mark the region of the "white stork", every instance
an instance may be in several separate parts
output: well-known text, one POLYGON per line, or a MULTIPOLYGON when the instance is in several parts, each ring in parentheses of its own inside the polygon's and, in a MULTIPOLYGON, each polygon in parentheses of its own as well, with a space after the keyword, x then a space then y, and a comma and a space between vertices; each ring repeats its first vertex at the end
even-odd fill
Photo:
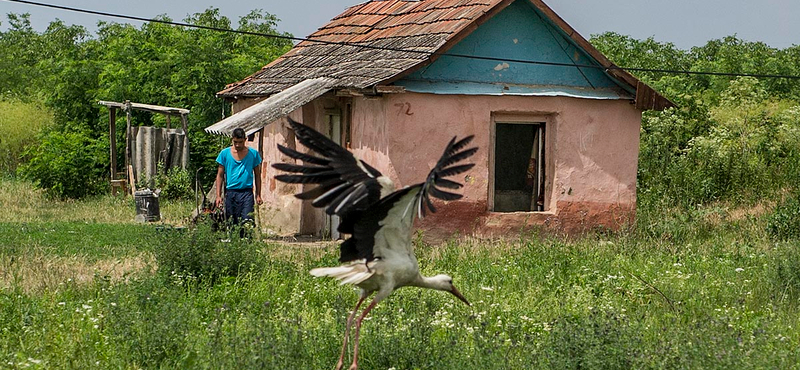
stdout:
POLYGON ((470 170, 475 164, 456 164, 476 153, 477 148, 462 149, 473 140, 473 135, 460 140, 455 137, 450 141, 441 157, 423 183, 412 185, 395 191, 392 181, 378 171, 323 135, 308 127, 289 119, 298 141, 314 153, 307 154, 279 145, 279 150, 291 158, 303 161, 302 165, 283 163, 274 164, 273 168, 290 173, 276 176, 279 181, 297 184, 319 184, 314 189, 295 195, 300 199, 311 200, 315 207, 325 208, 327 214, 342 217, 338 231, 352 235, 340 245, 340 267, 314 268, 309 272, 316 277, 329 276, 337 279, 343 284, 353 284, 361 289, 359 301, 347 320, 344 341, 336 369, 342 368, 352 322, 362 303, 373 293, 377 293, 356 321, 351 370, 357 370, 360 326, 363 320, 376 305, 400 287, 413 286, 450 292, 469 306, 469 301, 455 288, 451 277, 444 275, 425 277, 420 274, 411 239, 414 219, 424 217, 427 211, 436 212, 429 196, 445 200, 461 199, 462 195, 445 191, 438 188, 459 189, 463 185, 445 178, 470 170))

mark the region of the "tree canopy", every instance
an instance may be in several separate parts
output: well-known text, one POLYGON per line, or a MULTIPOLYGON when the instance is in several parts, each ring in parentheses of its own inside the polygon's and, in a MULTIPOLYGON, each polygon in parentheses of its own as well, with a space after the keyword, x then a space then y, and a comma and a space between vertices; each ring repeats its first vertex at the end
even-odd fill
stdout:
MULTIPOLYGON (((138 27, 128 24, 99 22, 96 35, 89 34, 84 27, 53 21, 43 33, 32 29, 28 14, 8 14, 9 29, 0 35, 0 85, 3 99, 26 103, 42 101, 52 110, 55 122, 42 137, 45 145, 69 142, 67 134, 78 134, 101 145, 103 140, 107 142, 108 116, 106 108, 97 104, 98 100, 115 101, 130 101, 190 109, 188 133, 190 141, 190 162, 193 168, 214 168, 213 160, 220 143, 201 130, 231 112, 225 102, 215 96, 226 84, 240 80, 286 52, 292 45, 287 39, 175 26, 162 23, 150 22, 138 27), (62 135, 61 140, 54 140, 53 135, 62 135)), ((290 36, 276 31, 278 18, 261 10, 255 10, 240 18, 236 26, 215 7, 182 20, 188 24, 274 35, 290 36)), ((164 125, 162 116, 139 112, 133 115, 133 125, 164 125)), ((72 197, 86 196, 78 191, 58 195, 72 197)), ((95 167, 103 167, 108 160, 96 159, 95 167)), ((27 173, 41 173, 45 169, 32 170, 28 162, 27 173)))
MULTIPOLYGON (((97 101, 131 101, 190 109, 189 128, 191 169, 216 167, 213 162, 218 149, 226 143, 201 131, 231 111, 224 101, 214 95, 227 84, 242 79, 289 50, 291 43, 286 39, 176 26, 152 22, 137 27, 129 24, 100 22, 94 35, 83 27, 55 21, 42 33, 32 29, 28 14, 7 14, 8 28, 0 33, 0 100, 22 104, 44 104, 52 113, 53 123, 28 126, 39 139, 36 146, 29 140, 7 140, 0 145, 18 145, 5 157, 2 171, 12 171, 20 164, 22 173, 38 181, 41 187, 73 190, 56 194, 63 197, 78 197, 101 191, 103 187, 60 187, 47 182, 67 178, 94 184, 105 172, 108 157, 72 163, 66 159, 78 160, 81 155, 67 155, 58 168, 92 168, 81 172, 85 178, 72 179, 71 174, 49 174, 47 157, 64 150, 103 153, 107 141, 108 113, 97 101)), ((800 78, 761 78, 648 71, 638 69, 800 76, 800 45, 778 50, 760 42, 748 42, 733 36, 709 41, 706 45, 685 50, 652 38, 641 40, 611 32, 593 36, 590 41, 617 65, 635 69, 631 72, 679 106, 664 112, 645 112, 642 125, 639 182, 640 204, 651 202, 688 205, 727 199, 754 199, 793 187, 800 179, 800 172, 793 165, 800 157, 800 78)), ((276 28, 276 17, 259 9, 239 18, 237 25, 213 7, 182 20, 189 24, 283 36, 276 28)), ((164 125, 163 116, 134 112, 133 125, 164 125)), ((22 135, 18 126, 14 135, 22 135)))

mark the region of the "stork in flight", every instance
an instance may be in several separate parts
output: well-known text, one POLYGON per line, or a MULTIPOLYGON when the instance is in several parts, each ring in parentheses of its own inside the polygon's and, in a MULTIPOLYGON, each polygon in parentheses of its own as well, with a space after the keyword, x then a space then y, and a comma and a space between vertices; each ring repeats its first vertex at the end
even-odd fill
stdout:
POLYGON ((279 181, 295 184, 319 184, 312 189, 295 195, 300 199, 311 200, 314 207, 324 208, 327 215, 338 215, 342 219, 337 231, 352 235, 340 245, 340 267, 314 268, 309 272, 316 277, 329 276, 337 279, 343 284, 352 284, 361 288, 360 299, 347 320, 342 348, 336 369, 342 368, 350 331, 355 316, 364 301, 375 292, 374 297, 355 322, 356 326, 353 341, 353 360, 350 370, 356 370, 358 363, 359 334, 362 321, 376 305, 400 287, 413 286, 450 292, 469 306, 468 300, 455 288, 451 277, 444 275, 425 277, 420 274, 411 239, 414 219, 424 217, 427 211, 436 212, 430 196, 444 200, 458 200, 463 196, 439 188, 458 189, 463 185, 445 178, 469 171, 475 164, 457 164, 475 154, 478 148, 463 149, 474 139, 472 135, 459 140, 455 137, 449 142, 443 154, 423 182, 396 190, 391 180, 328 138, 309 127, 288 119, 298 141, 310 150, 309 155, 278 144, 278 149, 284 154, 304 164, 277 163, 272 167, 290 173, 276 176, 279 181))

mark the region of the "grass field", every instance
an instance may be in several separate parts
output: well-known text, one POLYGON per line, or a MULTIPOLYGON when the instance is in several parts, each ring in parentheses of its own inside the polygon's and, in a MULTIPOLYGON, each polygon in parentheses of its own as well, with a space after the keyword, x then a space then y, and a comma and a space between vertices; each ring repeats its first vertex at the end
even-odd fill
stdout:
MULTIPOLYGON (((437 245, 417 244, 417 254, 425 274, 448 273, 473 305, 468 307, 444 293, 411 289, 398 291, 375 309, 362 328, 361 369, 674 369, 775 369, 800 368, 800 256, 796 241, 775 241, 766 236, 763 217, 719 206, 688 214, 640 214, 639 230, 572 239, 532 234, 508 241, 460 240, 437 245)), ((29 190, 29 183, 2 179, 0 226, 0 368, 19 369, 321 369, 332 368, 338 355, 345 319, 357 297, 354 289, 308 275, 309 268, 335 264, 337 249, 334 245, 292 245, 266 241, 222 243, 222 237, 202 228, 182 232, 132 223, 133 205, 130 199, 104 197, 76 203, 53 202, 29 190), (214 280, 192 273, 202 270, 214 280)), ((179 224, 192 204, 163 205, 166 220, 179 224)))

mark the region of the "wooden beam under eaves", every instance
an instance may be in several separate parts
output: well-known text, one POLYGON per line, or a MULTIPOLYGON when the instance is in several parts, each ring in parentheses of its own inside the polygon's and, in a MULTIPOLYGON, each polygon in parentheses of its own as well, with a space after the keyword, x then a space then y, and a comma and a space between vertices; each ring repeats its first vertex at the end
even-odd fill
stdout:
POLYGON ((662 96, 648 85, 640 81, 638 81, 637 85, 635 103, 636 109, 647 110, 652 110, 661 111, 671 107, 675 107, 675 104, 662 96))
POLYGON ((336 96, 343 97, 350 97, 373 96, 387 94, 394 94, 405 93, 406 91, 404 86, 385 85, 377 85, 371 88, 345 88, 336 90, 336 96))

